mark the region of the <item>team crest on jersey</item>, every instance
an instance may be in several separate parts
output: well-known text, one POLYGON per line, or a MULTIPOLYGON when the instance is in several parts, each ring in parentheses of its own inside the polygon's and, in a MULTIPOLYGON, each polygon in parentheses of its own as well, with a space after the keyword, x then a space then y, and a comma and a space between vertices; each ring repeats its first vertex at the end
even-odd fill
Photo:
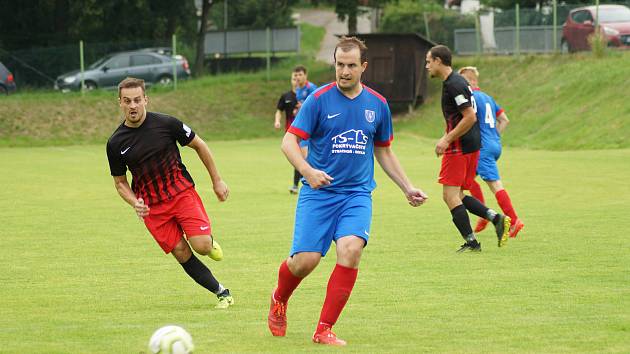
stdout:
POLYGON ((370 123, 374 122, 375 118, 375 112, 371 110, 365 110, 365 116, 366 120, 370 123))

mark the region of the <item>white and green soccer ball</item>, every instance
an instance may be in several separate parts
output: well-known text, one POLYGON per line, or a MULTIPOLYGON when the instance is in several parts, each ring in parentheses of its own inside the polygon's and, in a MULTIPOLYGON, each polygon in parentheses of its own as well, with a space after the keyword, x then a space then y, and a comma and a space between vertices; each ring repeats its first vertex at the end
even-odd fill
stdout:
POLYGON ((154 333, 150 339, 148 348, 150 353, 157 354, 189 354, 193 352, 194 346, 191 335, 181 327, 173 325, 169 325, 160 328, 156 331, 154 333))

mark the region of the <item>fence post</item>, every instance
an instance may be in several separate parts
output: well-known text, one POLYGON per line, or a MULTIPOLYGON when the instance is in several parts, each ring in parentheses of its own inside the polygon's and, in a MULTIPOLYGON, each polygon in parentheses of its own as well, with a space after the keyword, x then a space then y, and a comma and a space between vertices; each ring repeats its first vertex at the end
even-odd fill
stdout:
POLYGON ((516 17, 515 24, 515 53, 518 59, 519 56, 520 58, 520 12, 519 5, 520 4, 516 3, 515 8, 515 13, 516 17))
POLYGON ((84 51, 83 42, 81 39, 79 44, 80 54, 80 85, 81 94, 84 95, 84 51))
POLYGON ((557 0, 553 0, 553 52, 556 53, 558 48, 557 45, 557 0))
POLYGON ((270 81, 270 65, 271 67, 270 58, 271 53, 270 55, 271 50, 270 46, 271 46, 271 38, 270 28, 266 26, 266 77, 267 81, 270 81))
POLYGON ((481 44, 480 25, 479 12, 477 12, 475 16, 475 27, 476 43, 477 55, 480 56, 481 54, 481 44))
POLYGON ((173 70, 173 89, 176 90, 177 88, 177 60, 176 56, 177 52, 176 51, 176 34, 172 34, 172 50, 173 70))
POLYGON ((425 32, 426 38, 430 41, 431 39, 429 26, 427 13, 425 12, 423 12, 424 23, 425 27, 425 32))

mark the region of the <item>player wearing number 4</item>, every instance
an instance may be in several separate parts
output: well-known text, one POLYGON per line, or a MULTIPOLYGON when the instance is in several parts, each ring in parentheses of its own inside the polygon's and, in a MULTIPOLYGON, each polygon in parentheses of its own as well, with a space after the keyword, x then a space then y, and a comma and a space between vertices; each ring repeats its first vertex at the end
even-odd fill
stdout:
POLYGON ((498 241, 498 246, 502 247, 507 242, 510 223, 510 217, 495 212, 473 197, 464 195, 463 190, 469 189, 475 178, 481 140, 479 129, 475 112, 475 102, 470 86, 462 76, 452 70, 451 64, 452 56, 447 46, 439 45, 430 49, 426 55, 426 67, 431 77, 437 77, 443 81, 442 100, 442 110, 446 125, 446 131, 442 138, 436 143, 435 151, 437 156, 442 156, 442 163, 438 181, 443 187, 443 198, 451 213, 453 222, 465 241, 457 252, 476 251, 481 251, 481 245, 477 240, 470 224, 468 212, 490 221, 494 224, 498 241))
MULTIPOLYGON (((509 196, 503 186, 499 176, 497 161, 502 153, 501 135, 509 122, 508 118, 503 109, 497 105, 493 98, 481 91, 478 86, 479 73, 475 67, 463 67, 458 72, 469 82, 473 89, 473 96, 477 105, 477 116, 479 124, 482 144, 480 151, 477 173, 487 184, 495 196, 497 201, 503 212, 511 218, 509 236, 514 238, 524 226, 523 222, 518 218, 509 196)), ((480 185, 474 180, 470 187, 471 195, 484 203, 484 197, 480 185)), ((479 218, 474 231, 479 232, 485 229, 488 223, 487 219, 479 218)))
POLYGON ((307 98, 297 117, 283 139, 282 150, 293 165, 304 177, 304 185, 300 190, 296 213, 292 248, 287 259, 279 266, 277 286, 272 293, 268 321, 269 329, 274 336, 285 336, 287 327, 287 307, 289 299, 302 280, 314 270, 330 248, 332 241, 336 242, 336 265, 329 279, 324 302, 316 329, 312 339, 315 343, 330 345, 345 345, 346 342, 336 337, 332 330, 349 298, 357 278, 359 264, 363 250, 367 244, 370 234, 372 203, 371 192, 376 186, 374 179, 374 157, 388 175, 401 189, 410 205, 415 207, 425 203, 427 196, 410 182, 390 146, 393 136, 391 113, 384 97, 361 83, 361 76, 367 66, 367 48, 359 39, 342 37, 336 47, 334 53, 336 81, 320 88, 307 98), (299 144, 300 139, 310 139, 309 152, 306 161, 300 151, 299 144))

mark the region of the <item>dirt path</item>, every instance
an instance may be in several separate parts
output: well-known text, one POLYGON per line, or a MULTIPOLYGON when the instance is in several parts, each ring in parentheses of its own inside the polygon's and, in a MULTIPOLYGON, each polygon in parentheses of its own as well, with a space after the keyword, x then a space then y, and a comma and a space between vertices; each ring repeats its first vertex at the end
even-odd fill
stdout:
MULTIPOLYGON (((321 44, 320 50, 317 55, 316 59, 322 61, 332 64, 333 62, 333 51, 337 41, 336 35, 347 33, 347 21, 342 22, 337 19, 337 15, 332 10, 312 9, 304 9, 299 11, 300 17, 300 21, 313 25, 323 27, 327 30, 321 44)), ((367 14, 358 18, 357 25, 358 33, 370 33, 370 21, 367 14)))

